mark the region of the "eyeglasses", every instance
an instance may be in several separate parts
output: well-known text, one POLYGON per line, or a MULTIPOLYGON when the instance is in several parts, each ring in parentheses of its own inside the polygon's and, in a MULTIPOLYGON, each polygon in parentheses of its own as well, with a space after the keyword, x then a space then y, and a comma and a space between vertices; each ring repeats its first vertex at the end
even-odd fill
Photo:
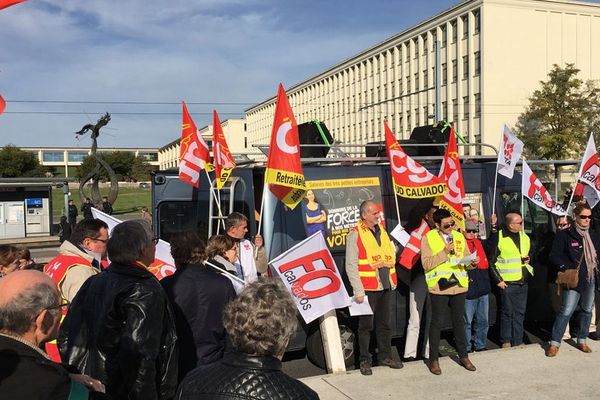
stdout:
POLYGON ((70 302, 69 301, 65 299, 61 299, 61 300, 60 304, 54 306, 48 307, 46 308, 49 310, 61 309, 63 310, 69 307, 70 306, 70 302))
POLYGON ((520 222, 513 222, 510 224, 522 225, 523 223, 523 221, 518 221, 520 222))
POLYGON ((443 229, 447 229, 451 227, 454 227, 455 226, 455 222, 453 221, 450 223, 442 226, 443 229))
POLYGON ((562 228, 570 225, 567 223, 561 223, 556 225, 556 226, 560 228, 562 228))
POLYGON ((108 239, 104 239, 94 238, 89 237, 89 239, 95 241, 99 241, 103 243, 107 243, 108 241, 108 239))
POLYGON ((591 219, 592 217, 592 215, 578 215, 577 217, 581 219, 591 219))

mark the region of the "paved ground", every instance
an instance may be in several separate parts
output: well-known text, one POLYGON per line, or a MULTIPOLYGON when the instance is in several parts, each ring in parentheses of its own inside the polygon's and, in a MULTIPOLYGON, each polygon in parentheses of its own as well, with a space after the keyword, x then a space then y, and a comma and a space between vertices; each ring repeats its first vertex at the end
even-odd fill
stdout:
POLYGON ((423 362, 405 363, 403 370, 394 370, 384 367, 375 367, 372 376, 362 376, 359 371, 352 371, 344 374, 315 376, 301 380, 318 392, 321 399, 331 400, 366 399, 371 400, 399 398, 406 399, 459 399, 463 400, 476 399, 508 399, 512 400, 525 399, 597 399, 600 392, 600 342, 588 341, 594 352, 590 354, 584 354, 568 343, 563 343, 557 358, 546 358, 539 343, 506 350, 498 349, 471 355, 471 359, 477 368, 477 372, 468 372, 449 357, 440 358, 440 362, 443 373, 439 376, 432 375, 423 362))

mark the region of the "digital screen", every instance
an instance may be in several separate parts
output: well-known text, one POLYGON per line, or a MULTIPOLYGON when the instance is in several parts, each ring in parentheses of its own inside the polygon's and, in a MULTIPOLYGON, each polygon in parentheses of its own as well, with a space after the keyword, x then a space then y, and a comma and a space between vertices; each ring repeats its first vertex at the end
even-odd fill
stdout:
POLYGON ((27 208, 42 208, 43 204, 43 199, 41 198, 34 198, 30 199, 26 199, 26 202, 27 208))

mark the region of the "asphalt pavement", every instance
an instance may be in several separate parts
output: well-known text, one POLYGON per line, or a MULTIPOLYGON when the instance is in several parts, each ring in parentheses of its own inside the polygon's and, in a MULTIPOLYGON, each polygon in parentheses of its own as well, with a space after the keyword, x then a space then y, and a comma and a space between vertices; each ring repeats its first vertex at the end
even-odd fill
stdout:
POLYGON ((468 371, 458 364, 454 357, 440 357, 442 375, 436 376, 430 373, 424 362, 420 361, 405 363, 404 369, 396 370, 385 367, 374 367, 372 376, 362 376, 358 370, 340 374, 316 376, 300 379, 306 384, 319 393, 320 399, 331 400, 425 399, 459 399, 463 400, 480 399, 540 400, 547 399, 597 399, 600 392, 600 342, 587 341, 594 352, 590 354, 583 353, 569 343, 563 343, 556 358, 546 358, 541 344, 534 344, 508 349, 498 349, 469 355, 478 370, 474 372, 468 371))

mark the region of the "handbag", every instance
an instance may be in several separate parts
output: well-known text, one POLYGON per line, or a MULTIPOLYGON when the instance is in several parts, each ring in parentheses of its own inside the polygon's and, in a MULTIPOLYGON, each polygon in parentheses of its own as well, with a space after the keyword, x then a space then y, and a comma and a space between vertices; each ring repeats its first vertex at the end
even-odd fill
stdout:
POLYGON ((456 278, 454 274, 452 274, 449 279, 444 278, 440 278, 438 281, 438 285, 440 290, 443 291, 452 287, 458 284, 459 283, 457 278, 456 278))
POLYGON ((575 269, 567 269, 563 271, 559 271, 557 275, 556 281, 557 287, 557 293, 560 294, 560 288, 567 289, 573 289, 577 287, 579 282, 579 272, 582 260, 584 256, 583 253, 575 269))

